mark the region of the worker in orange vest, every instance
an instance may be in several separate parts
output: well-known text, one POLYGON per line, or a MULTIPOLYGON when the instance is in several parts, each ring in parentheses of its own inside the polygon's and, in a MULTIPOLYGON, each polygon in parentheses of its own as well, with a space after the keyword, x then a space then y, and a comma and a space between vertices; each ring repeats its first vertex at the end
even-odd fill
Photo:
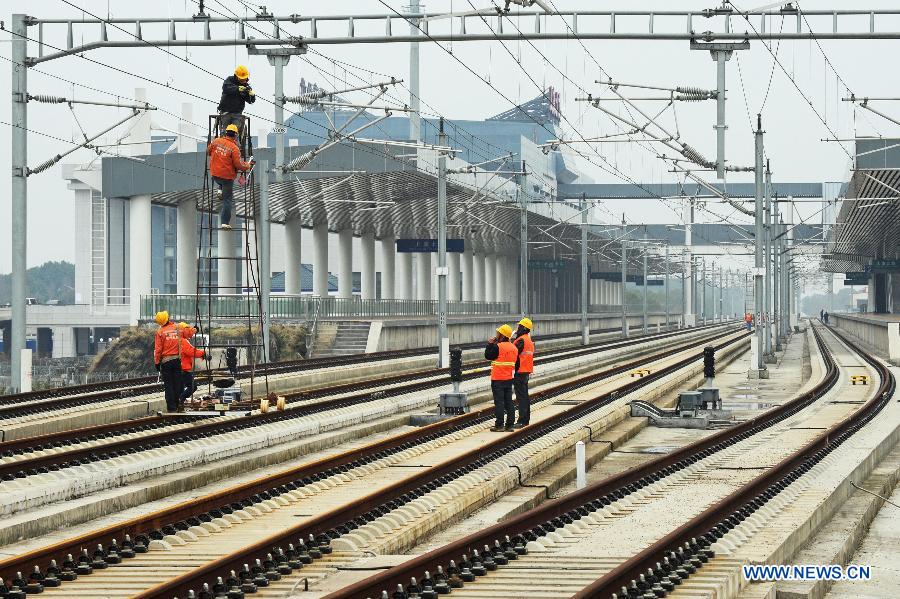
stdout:
POLYGON ((239 171, 247 172, 252 168, 253 158, 246 162, 241 159, 241 153, 236 141, 238 133, 238 127, 232 123, 226 127, 225 135, 216 138, 208 145, 207 153, 210 158, 209 170, 214 182, 219 185, 222 203, 220 215, 220 227, 227 230, 232 228, 230 223, 232 214, 234 181, 239 171))
POLYGON ((519 322, 514 338, 513 345, 517 348, 518 355, 515 366, 513 385, 518 406, 518 419, 514 428, 522 428, 530 424, 529 378, 533 371, 533 364, 535 348, 531 335, 533 324, 530 318, 524 317, 519 322))
POLYGON ((159 327, 156 332, 154 344, 154 362, 164 384, 166 405, 169 412, 177 411, 182 388, 181 347, 182 330, 178 328, 176 324, 169 319, 169 313, 164 310, 156 313, 155 320, 159 327))
POLYGON ((749 312, 745 314, 744 320, 747 330, 751 330, 752 328, 754 318, 753 314, 749 312))
POLYGON ((210 359, 205 351, 201 349, 196 349, 189 340, 196 334, 197 329, 184 322, 181 322, 177 325, 182 332, 180 362, 182 374, 182 391, 179 398, 180 403, 179 407, 179 411, 183 410, 183 406, 186 401, 196 390, 193 373, 194 367, 194 360, 197 358, 206 358, 207 362, 210 359))
POLYGON ((504 324, 496 329, 497 335, 489 339, 484 353, 485 359, 491 361, 491 386, 495 408, 495 426, 489 429, 494 432, 514 431, 515 409, 512 398, 514 371, 518 355, 518 350, 510 341, 513 331, 509 324, 504 324))

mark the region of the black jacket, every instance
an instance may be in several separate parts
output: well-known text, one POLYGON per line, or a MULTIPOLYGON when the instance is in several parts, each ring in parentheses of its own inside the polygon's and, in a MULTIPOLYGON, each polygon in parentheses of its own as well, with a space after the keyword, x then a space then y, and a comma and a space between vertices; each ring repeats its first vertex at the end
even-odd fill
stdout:
POLYGON ((499 355, 499 345, 496 343, 488 343, 485 348, 484 356, 486 360, 496 360, 499 355))
POLYGON ((218 112, 242 114, 246 102, 255 103, 255 96, 248 93, 251 88, 248 83, 243 86, 246 88, 242 93, 239 89, 241 85, 235 75, 231 75, 223 81, 221 100, 218 106, 218 112))

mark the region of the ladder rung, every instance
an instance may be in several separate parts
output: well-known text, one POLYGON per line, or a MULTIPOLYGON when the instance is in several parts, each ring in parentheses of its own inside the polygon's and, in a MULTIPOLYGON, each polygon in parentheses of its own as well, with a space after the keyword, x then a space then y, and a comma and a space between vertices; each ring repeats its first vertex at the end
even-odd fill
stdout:
POLYGON ((258 261, 258 258, 252 257, 248 258, 243 256, 238 257, 218 256, 202 256, 198 259, 205 260, 239 260, 254 261, 258 261))

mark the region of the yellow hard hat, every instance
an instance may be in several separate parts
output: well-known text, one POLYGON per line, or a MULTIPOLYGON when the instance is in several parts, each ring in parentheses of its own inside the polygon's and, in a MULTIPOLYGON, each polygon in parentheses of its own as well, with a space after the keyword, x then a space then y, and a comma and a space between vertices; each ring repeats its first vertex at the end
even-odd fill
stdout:
POLYGON ((518 323, 518 324, 523 326, 530 330, 529 331, 533 329, 533 324, 531 319, 527 317, 523 317, 518 323))
POLYGON ((181 321, 183 322, 179 322, 177 325, 178 328, 185 328, 190 326, 185 322, 181 321))
POLYGON ((249 79, 249 71, 246 66, 242 65, 238 65, 235 69, 234 74, 238 79, 249 79))
POLYGON ((229 124, 226 128, 226 132, 234 132, 236 135, 239 131, 236 125, 232 123, 233 124, 229 124))
POLYGON ((511 337, 513 332, 511 326, 507 324, 503 324, 496 329, 496 332, 503 336, 507 337, 511 337))
POLYGON ((164 310, 156 313, 155 318, 156 323, 162 326, 166 324, 169 320, 169 313, 164 310))

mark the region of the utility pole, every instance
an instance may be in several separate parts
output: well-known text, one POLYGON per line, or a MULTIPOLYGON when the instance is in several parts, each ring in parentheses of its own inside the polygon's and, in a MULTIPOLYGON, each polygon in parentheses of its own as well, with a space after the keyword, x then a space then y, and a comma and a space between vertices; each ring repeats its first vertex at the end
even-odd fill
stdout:
MULTIPOLYGON (((414 143, 421 140, 420 90, 420 53, 419 42, 413 40, 410 44, 410 57, 409 61, 410 79, 410 132, 410 138, 414 143)), ((419 29, 419 19, 410 18, 410 36, 419 37, 421 33, 419 29)), ((421 8, 419 0, 410 0, 409 11, 412 15, 420 14, 421 8)))
POLYGON ((665 246, 665 277, 664 281, 665 289, 665 327, 667 331, 669 327, 670 308, 669 305, 669 283, 670 275, 669 252, 669 244, 667 239, 665 246))
POLYGON ((622 334, 626 339, 629 335, 627 317, 626 282, 627 284, 627 250, 626 243, 627 227, 625 223, 624 214, 623 216, 623 232, 621 244, 621 254, 622 262, 621 283, 622 287, 621 292, 622 326, 622 334))
POLYGON ((520 297, 519 302, 521 312, 521 316, 525 317, 529 314, 528 297, 528 228, 527 189, 527 173, 524 159, 521 163, 521 182, 517 190, 520 200, 520 239, 519 280, 519 293, 520 297))
POLYGON ((11 194, 11 263, 12 267, 11 282, 11 340, 5 345, 11 361, 11 392, 16 393, 22 390, 22 353, 25 348, 26 311, 25 300, 26 293, 27 209, 27 72, 26 62, 27 42, 27 16, 23 14, 12 14, 11 64, 11 90, 12 94, 11 119, 11 155, 12 171, 11 194))
POLYGON ((684 270, 682 296, 683 294, 683 323, 685 327, 695 326, 694 303, 694 279, 693 258, 691 250, 692 244, 692 227, 694 215, 694 197, 686 198, 683 209, 683 220, 685 224, 684 258, 683 265, 684 270))
POLYGON ((772 247, 773 255, 772 266, 773 264, 773 297, 774 301, 773 310, 774 351, 782 351, 781 312, 782 314, 781 297, 781 286, 780 282, 781 272, 781 228, 779 224, 779 211, 777 194, 773 199, 772 207, 773 233, 772 237, 773 241, 772 247))
MULTIPOLYGON (((262 359, 264 363, 270 362, 270 311, 271 281, 271 243, 269 197, 269 162, 262 159, 257 166, 259 179, 259 203, 255 226, 258 228, 259 256, 259 279, 261 307, 262 342, 263 346, 262 359)), ((248 267, 253 268, 251 263, 248 267)), ((248 275, 248 286, 250 280, 248 275)))
POLYGON ((699 303, 699 307, 698 311, 702 324, 706 324, 706 281, 705 258, 701 255, 698 259, 699 264, 698 271, 699 303))
POLYGON ((765 173, 765 205, 764 214, 765 218, 764 233, 764 260, 765 268, 764 291, 764 305, 765 315, 764 320, 765 328, 764 332, 765 350, 764 359, 766 363, 775 363, 776 359, 773 351, 772 340, 772 259, 772 246, 771 173, 768 160, 767 159, 765 173))
POLYGON ((763 328, 761 320, 764 303, 764 283, 763 278, 765 273, 764 254, 764 191, 763 132, 761 128, 761 115, 757 116, 757 129, 754 134, 755 145, 755 269, 753 274, 754 290, 754 307, 756 314, 756 327, 755 368, 751 368, 750 372, 751 378, 768 378, 769 374, 763 356, 764 347, 763 328))
POLYGON ((588 322, 588 308, 589 296, 588 287, 589 283, 588 278, 588 227, 587 204, 585 194, 583 194, 580 202, 581 216, 581 317, 582 341, 582 345, 588 345, 590 340, 590 334, 588 322))
MULTIPOLYGON (((437 195, 438 215, 437 219, 438 231, 438 265, 437 270, 438 282, 438 334, 439 346, 438 367, 443 368, 449 366, 449 340, 447 320, 448 300, 448 291, 447 280, 449 272, 447 260, 447 176, 446 155, 438 150, 438 190, 437 195)), ((439 146, 443 147, 447 146, 447 137, 444 131, 444 125, 443 118, 441 118, 439 128, 439 146)))
POLYGON ((643 254, 643 279, 642 318, 642 330, 645 335, 648 331, 648 283, 647 279, 648 273, 648 252, 646 226, 643 237, 644 241, 643 254))

